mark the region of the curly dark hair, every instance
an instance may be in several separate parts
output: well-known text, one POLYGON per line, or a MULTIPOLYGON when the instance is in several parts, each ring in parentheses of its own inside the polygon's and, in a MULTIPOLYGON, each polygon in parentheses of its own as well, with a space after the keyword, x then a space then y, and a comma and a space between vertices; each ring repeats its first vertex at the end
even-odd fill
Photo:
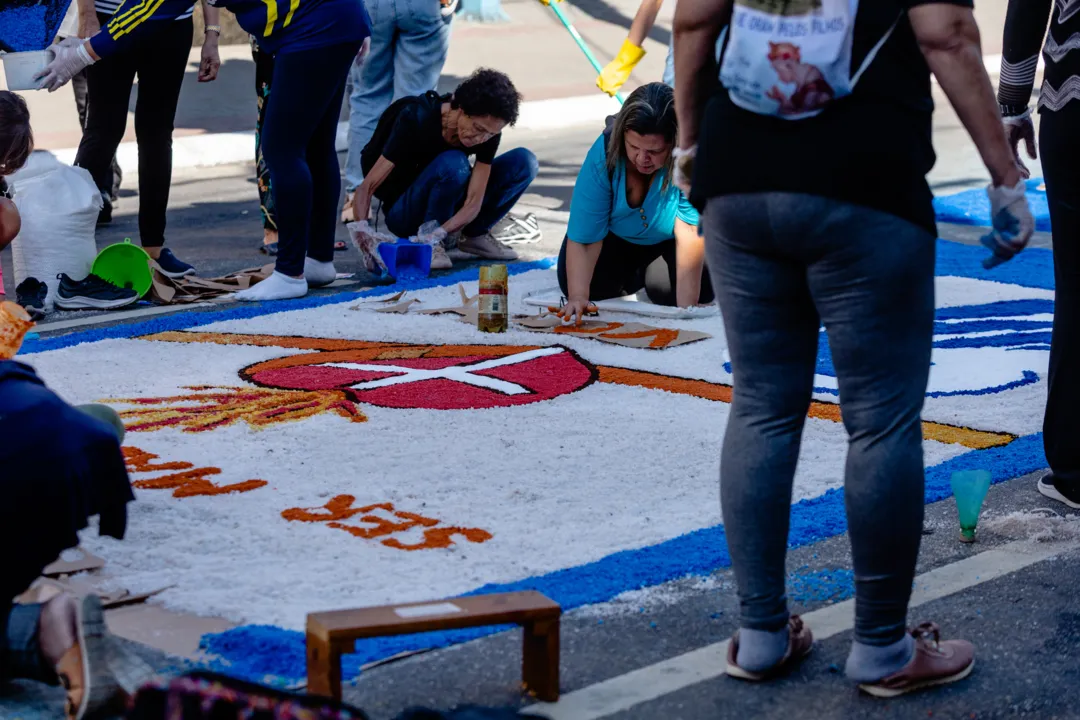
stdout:
POLYGON ((34 143, 30 122, 30 114, 25 100, 18 94, 8 91, 0 91, 0 176, 8 175, 22 168, 33 150, 34 143))
POLYGON ((512 127, 519 117, 519 108, 522 97, 506 74, 489 68, 479 68, 471 76, 459 85, 452 96, 451 105, 454 109, 460 109, 467 115, 472 117, 491 116, 502 120, 512 127))

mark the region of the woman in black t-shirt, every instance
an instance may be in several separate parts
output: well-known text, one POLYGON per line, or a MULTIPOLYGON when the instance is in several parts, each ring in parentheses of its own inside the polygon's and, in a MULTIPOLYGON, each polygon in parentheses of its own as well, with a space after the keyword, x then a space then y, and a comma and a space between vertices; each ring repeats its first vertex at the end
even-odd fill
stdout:
POLYGON ((353 218, 368 219, 373 196, 381 201, 389 230, 400 237, 414 236, 422 226, 433 221, 439 225, 429 239, 434 251, 432 269, 444 269, 452 266, 444 250, 448 235, 461 233, 456 249, 485 259, 514 260, 518 254, 494 238, 489 232, 510 210, 538 174, 538 162, 533 152, 521 147, 496 157, 503 129, 516 123, 521 97, 506 74, 490 69, 479 69, 449 96, 440 97, 434 93, 398 100, 383 114, 372 138, 361 156, 365 177, 353 196, 353 218), (475 165, 470 166, 469 157, 475 155, 475 165))

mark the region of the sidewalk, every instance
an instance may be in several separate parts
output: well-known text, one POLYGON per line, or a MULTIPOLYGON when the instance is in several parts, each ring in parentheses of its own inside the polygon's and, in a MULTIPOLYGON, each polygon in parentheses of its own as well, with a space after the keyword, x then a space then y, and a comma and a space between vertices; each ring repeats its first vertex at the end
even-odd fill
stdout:
MULTIPOLYGON (((450 52, 438 89, 447 93, 478 67, 491 66, 508 73, 525 97, 519 128, 525 130, 551 130, 599 121, 619 108, 617 102, 596 90, 594 70, 550 9, 536 0, 504 0, 503 5, 511 20, 503 23, 482 23, 466 20, 460 15, 454 20, 450 52)), ((253 156, 255 110, 254 65, 247 45, 222 46, 222 68, 218 81, 204 85, 196 82, 199 48, 193 49, 176 119, 174 166, 178 168, 246 162, 253 156)), ((618 51, 638 5, 638 0, 578 0, 560 5, 602 63, 610 61, 618 51)), ((40 90, 24 93, 30 106, 38 149, 48 149, 71 163, 81 136, 71 89, 69 85, 52 94, 40 90)), ((661 78, 675 3, 668 3, 645 46, 648 52, 625 89, 661 78)), ((133 115, 129 115, 128 130, 118 156, 125 171, 135 172, 137 168, 133 115)), ((339 149, 344 149, 344 123, 339 136, 339 149)), ((132 96, 130 109, 133 114, 138 90, 132 96)), ((341 120, 349 116, 344 106, 341 120)), ((0 90, 4 87, 0 72, 0 90)))

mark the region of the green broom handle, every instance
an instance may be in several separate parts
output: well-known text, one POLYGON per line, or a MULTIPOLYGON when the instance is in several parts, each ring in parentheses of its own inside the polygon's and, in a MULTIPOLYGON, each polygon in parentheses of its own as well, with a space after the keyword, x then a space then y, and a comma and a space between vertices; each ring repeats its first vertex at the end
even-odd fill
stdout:
MULTIPOLYGON (((602 67, 596 58, 586 44, 581 36, 558 6, 557 0, 553 0, 549 5, 557 17, 559 19, 598 74, 602 72, 602 67)), ((621 105, 625 99, 621 92, 615 95, 621 105)))

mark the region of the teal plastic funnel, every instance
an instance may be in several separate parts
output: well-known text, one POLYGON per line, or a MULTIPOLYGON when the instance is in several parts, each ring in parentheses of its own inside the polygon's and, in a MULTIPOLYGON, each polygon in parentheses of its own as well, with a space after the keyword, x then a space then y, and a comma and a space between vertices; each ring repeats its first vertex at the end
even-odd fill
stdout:
POLYGON ((982 505, 991 483, 991 474, 984 470, 954 472, 951 477, 951 484, 957 506, 961 528, 960 537, 961 542, 974 542, 976 528, 982 505))

